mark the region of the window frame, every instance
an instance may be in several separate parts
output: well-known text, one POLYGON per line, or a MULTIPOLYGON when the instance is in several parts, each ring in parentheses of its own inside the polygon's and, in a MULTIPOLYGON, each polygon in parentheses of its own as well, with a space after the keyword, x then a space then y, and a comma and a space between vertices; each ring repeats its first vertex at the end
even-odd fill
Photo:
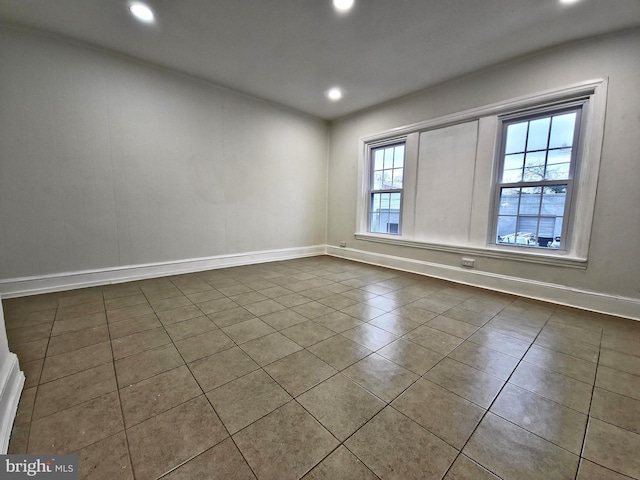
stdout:
MULTIPOLYGON (((403 211, 405 184, 405 177, 404 173, 406 170, 407 148, 405 136, 386 141, 369 144, 367 146, 368 170, 368 184, 367 207, 367 232, 374 234, 387 235, 398 237, 402 235, 403 223, 403 211), (403 162, 403 177, 402 188, 374 189, 375 162, 374 155, 375 151, 391 147, 396 147, 401 145, 404 147, 403 162), (375 194, 384 194, 387 193, 391 194, 396 193, 400 193, 400 203, 398 215, 398 228, 396 233, 375 231, 372 230, 372 199, 375 194)), ((392 166, 393 171, 396 166, 392 166)))
MULTIPOLYGON (((587 97, 560 103, 507 113, 498 116, 497 141, 497 157, 495 161, 495 171, 492 189, 492 204, 488 244, 493 247, 507 249, 515 251, 534 250, 552 255, 556 253, 565 254, 570 250, 572 240, 575 211, 575 180, 580 168, 581 147, 584 134, 583 129, 583 115, 588 101, 587 97), (503 182, 503 178, 506 153, 507 130, 510 125, 552 117, 575 111, 576 115, 573 135, 571 156, 568 175, 566 179, 552 180, 526 180, 522 179, 518 182, 503 182), (551 248, 537 245, 501 243, 497 241, 497 234, 500 211, 501 193, 503 188, 523 188, 552 186, 560 184, 566 185, 566 197, 563 215, 560 244, 558 248, 551 248)), ((546 158, 550 150, 548 142, 545 151, 545 168, 547 164, 546 158)), ((545 217, 539 212, 535 217, 539 219, 545 217)), ((516 226, 520 216, 517 212, 516 217, 516 226)), ((527 151, 525 146, 524 154, 526 158, 527 151)), ((552 133, 550 125, 549 135, 552 133)))

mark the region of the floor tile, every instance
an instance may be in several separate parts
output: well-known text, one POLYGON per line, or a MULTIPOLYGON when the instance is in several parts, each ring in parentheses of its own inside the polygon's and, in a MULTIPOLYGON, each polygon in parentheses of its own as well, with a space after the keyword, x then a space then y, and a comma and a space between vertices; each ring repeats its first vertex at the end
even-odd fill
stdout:
POLYGON ((80 372, 113 361, 112 357, 111 346, 109 342, 102 343, 85 347, 66 353, 46 358, 44 364, 40 381, 45 382, 51 381, 65 376, 80 372))
POLYGON ((101 325, 107 323, 106 313, 102 312, 85 316, 62 320, 57 320, 54 322, 51 334, 53 336, 59 335, 101 325))
POLYGON ((335 335, 335 332, 313 321, 310 320, 303 323, 281 330, 281 333, 303 347, 308 347, 335 335))
POLYGON ((163 312, 168 310, 172 310, 177 308, 189 306, 193 305, 190 299, 183 295, 180 295, 169 298, 161 299, 154 299, 149 302, 151 306, 155 312, 163 312))
POLYGON ((447 474, 443 480, 500 480, 496 476, 464 455, 460 454, 457 458, 447 474))
POLYGON ((404 338, 423 346, 431 350, 447 355, 456 348, 459 344, 463 342, 463 339, 430 327, 425 324, 405 335, 404 338))
POLYGON ((259 479, 276 478, 280 480, 298 479, 312 468, 338 445, 338 441, 299 405, 295 402, 290 402, 234 435, 234 439, 241 452, 259 479))
POLYGON ((611 470, 591 462, 582 458, 576 480, 628 480, 629 478, 611 470))
POLYGON ((103 365, 70 375, 39 386, 34 408, 33 418, 38 419, 117 390, 114 368, 111 362, 103 365))
POLYGON ((315 467, 311 472, 304 476, 302 480, 333 480, 337 479, 346 480, 376 480, 379 478, 369 470, 365 465, 343 446, 340 446, 315 467))
POLYGON ((254 315, 244 308, 236 306, 236 307, 221 311, 209 314, 207 316, 217 327, 222 328, 230 326, 249 320, 256 318, 254 315))
POLYGON ((223 294, 217 290, 212 289, 206 291, 195 293, 188 294, 186 295, 192 303, 196 304, 204 303, 208 301, 224 298, 223 294))
POLYGON ((427 380, 420 379, 399 396, 391 405, 405 415, 439 437, 450 445, 460 450, 471 435, 485 413, 484 409, 445 389, 427 380))
POLYGON ((277 332, 248 342, 242 345, 242 348, 258 365, 263 366, 280 359, 302 349, 299 345, 277 332))
POLYGON ((408 319, 392 313, 387 313, 375 318, 369 322, 369 324, 380 328, 398 336, 401 336, 406 334, 420 326, 418 323, 408 319))
POLYGON ((568 339, 554 336, 550 333, 542 332, 535 342, 536 345, 560 352, 584 360, 592 362, 597 362, 598 358, 599 350, 597 346, 577 340, 568 339))
POLYGON ((424 378, 486 409, 488 408, 504 384, 504 381, 480 371, 467 365, 451 359, 446 358, 424 375, 424 378))
POLYGON ((23 388, 19 401, 17 410, 15 414, 14 425, 20 425, 31 422, 34 408, 37 389, 36 387, 30 387, 28 388, 23 388))
POLYGON ((245 352, 238 347, 233 347, 228 349, 195 361, 189 364, 190 369, 202 389, 206 392, 255 370, 259 367, 245 352))
POLYGON ((403 339, 399 339, 377 351, 378 354, 416 374, 421 375, 425 373, 443 359, 444 355, 403 339))
POLYGON ((461 321, 480 327, 486 324, 492 317, 488 315, 484 315, 480 313, 469 310, 456 306, 446 311, 445 314, 447 317, 461 321))
POLYGON ((553 372, 522 361, 513 374, 509 381, 511 383, 585 414, 588 413, 592 390, 592 386, 569 377, 553 372))
POLYGON ((109 299, 105 299, 105 307, 107 311, 115 310, 126 307, 147 303, 147 299, 142 293, 138 291, 139 293, 132 295, 123 296, 115 298, 109 299))
POLYGON ((97 313, 105 311, 104 302, 101 300, 88 303, 84 303, 76 305, 72 305, 64 307, 59 307, 56 312, 56 320, 61 320, 97 313))
POLYGON ((553 350, 552 350, 533 344, 523 359, 527 362, 557 373, 573 378, 582 382, 588 383, 594 385, 597 364, 592 362, 575 357, 553 350))
POLYGON ((78 471, 80 478, 95 480, 110 480, 114 479, 123 480, 133 480, 133 474, 124 430, 110 437, 104 439, 94 444, 88 446, 78 451, 78 471))
POLYGON ((50 340, 47 338, 37 340, 12 346, 13 353, 17 355, 20 361, 25 362, 44 358, 47 351, 47 348, 50 340))
POLYGON ((108 324, 110 336, 112 340, 118 338, 156 328, 163 326, 162 325, 155 314, 151 314, 136 318, 108 324))
POLYGON ((235 343, 240 344, 245 343, 249 341, 276 332, 273 328, 258 318, 254 318, 228 327, 223 327, 223 332, 231 338, 235 343))
POLYGON ((167 334, 163 327, 159 327, 115 339, 111 342, 114 358, 117 360, 132 355, 160 346, 171 343, 171 339, 167 334))
POLYGON ((485 325, 468 338, 469 341, 511 356, 519 359, 522 358, 530 346, 530 343, 503 334, 485 325))
MULTIPOLYGON (((630 355, 612 350, 604 349, 600 350, 599 364, 610 368, 635 375, 640 377, 640 356, 634 355, 630 355)), ((636 353, 640 354, 640 346, 636 353)))
POLYGON ((234 346, 233 342, 222 330, 214 330, 194 336, 175 342, 175 346, 183 357, 185 362, 189 363, 201 358, 205 357, 234 346))
POLYGON ((156 415, 198 396, 203 393, 187 367, 183 365, 174 369, 159 374, 132 385, 124 387, 119 391, 125 425, 128 428, 156 415))
POLYGON ((257 370, 211 391, 206 394, 208 398, 231 435, 237 432, 281 406, 290 401, 292 397, 268 375, 262 370, 257 370))
POLYGON ((637 339, 633 338, 620 338, 608 335, 604 335, 602 341, 601 346, 603 349, 607 349, 631 355, 637 355, 638 350, 640 347, 640 343, 637 339))
POLYGON ((413 478, 440 480, 456 457, 456 450, 420 426, 392 408, 388 407, 383 410, 345 442, 346 447, 358 457, 369 468, 381 478, 392 480, 403 480, 413 478))
POLYGON ((466 339, 475 332, 478 328, 477 326, 461 321, 450 318, 444 315, 441 315, 427 322, 426 325, 430 327, 455 336, 459 338, 466 339))
POLYGON ((31 426, 28 453, 67 453, 76 451, 123 430, 124 426, 117 393, 113 392, 42 418, 32 421, 31 426))
POLYGON ((358 303, 342 309, 340 311, 346 314, 364 322, 367 322, 377 317, 382 315, 388 311, 363 303, 358 303))
POLYGON ((513 423, 575 454, 580 456, 587 422, 587 415, 581 413, 516 386, 507 384, 491 407, 492 412, 513 423))
POLYGON ((385 406, 384 402, 371 394, 342 374, 337 374, 298 397, 298 402, 308 411, 326 428, 342 442, 353 433, 385 406))
POLYGON ((312 301, 292 308, 291 309, 300 314, 308 319, 313 319, 336 311, 332 308, 322 304, 316 301, 312 301))
POLYGON ((503 380, 507 380, 518 364, 518 359, 472 342, 468 341, 462 343, 452 352, 448 356, 448 357, 475 368, 503 380))
POLYGON ((25 375, 25 381, 24 388, 27 388, 35 386, 39 383, 44 362, 44 358, 28 362, 20 362, 20 367, 25 375))
POLYGON ((147 303, 135 305, 107 311, 107 316, 108 322, 116 322, 151 314, 155 313, 154 312, 150 305, 147 303))
POLYGON ((502 477, 511 480, 573 480, 576 474, 579 457, 503 419, 488 412, 465 447, 463 453, 484 467, 502 477))
POLYGON ((31 326, 8 329, 6 331, 8 342, 12 350, 15 345, 23 343, 31 342, 36 340, 47 339, 49 338, 53 325, 53 321, 45 323, 43 323, 31 326))
POLYGON ((213 330, 217 330, 218 328, 207 316, 202 316, 165 326, 165 330, 174 342, 213 330))
POLYGON ((168 325, 185 320, 202 316, 208 312, 204 312, 194 305, 188 305, 177 308, 155 312, 163 325, 168 325))
POLYGON ((261 317, 262 320, 276 330, 280 331, 281 330, 309 321, 307 318, 292 310, 287 309, 285 310, 277 311, 261 317))
POLYGON ((224 440, 228 435, 224 427, 211 406, 204 396, 200 396, 128 429, 127 434, 135 478, 140 480, 155 479, 224 440))
POLYGON ((338 371, 314 355, 305 350, 301 350, 272 363, 265 367, 265 371, 273 378, 291 395, 295 397, 335 374, 338 371))
POLYGON ((341 335, 369 349, 374 351, 379 349, 398 339, 399 337, 387 331, 369 324, 363 324, 341 333, 341 335))
POLYGON ((374 353, 347 368, 343 371, 348 377, 378 397, 387 402, 391 401, 420 377, 381 356, 374 353))
MULTIPOLYGON (((239 308, 239 305, 230 299, 225 297, 208 301, 202 303, 198 303, 197 306, 201 312, 207 315, 215 316, 214 314, 235 308, 239 308)), ((214 319, 215 323, 215 318, 211 318, 214 319)))
POLYGON ((254 315, 259 317, 273 313, 285 309, 286 307, 279 303, 273 300, 267 298, 261 295, 254 291, 253 294, 258 295, 263 298, 263 300, 255 303, 244 304, 244 308, 246 309, 254 315))
POLYGON ((163 372, 177 367, 185 363, 179 352, 173 344, 169 344, 115 361, 116 377, 120 388, 127 386, 163 372))
POLYGON ((622 474, 636 478, 640 478, 640 457, 638 453, 640 449, 640 435, 590 417, 588 426, 583 455, 586 459, 622 474))
POLYGON ((338 370, 342 370, 355 363, 373 352, 361 345, 339 335, 335 335, 308 348, 309 351, 330 365, 338 370))
POLYGON ((213 479, 254 480, 256 479, 248 465, 238 450, 231 438, 227 438, 215 446, 207 450, 170 473, 162 479, 165 480, 186 480, 205 479, 209 478, 213 479))
POLYGON ((594 389, 590 411, 591 416, 635 433, 640 434, 640 400, 617 394, 597 387, 594 389))
POLYGON ((341 333, 355 327, 363 324, 364 322, 341 312, 336 311, 316 318, 313 321, 337 333, 341 333))
POLYGON ((25 455, 27 451, 29 437, 29 433, 31 425, 30 423, 26 423, 19 425, 14 425, 10 437, 7 452, 7 454, 25 455))

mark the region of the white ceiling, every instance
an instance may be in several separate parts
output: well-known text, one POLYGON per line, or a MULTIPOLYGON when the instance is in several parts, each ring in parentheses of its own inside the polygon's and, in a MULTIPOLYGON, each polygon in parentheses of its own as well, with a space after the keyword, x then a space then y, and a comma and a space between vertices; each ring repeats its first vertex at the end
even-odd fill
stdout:
POLYGON ((326 119, 333 119, 436 84, 445 80, 559 43, 624 29, 640 25, 640 0, 584 0, 574 5, 561 5, 558 0, 357 0, 354 9, 346 15, 336 15, 330 0, 146 0, 156 13, 156 23, 151 25, 138 22, 129 15, 126 0, 0 0, 0 22, 33 28, 61 35, 173 69, 326 119), (335 84, 347 90, 344 100, 332 104, 322 93, 335 84))

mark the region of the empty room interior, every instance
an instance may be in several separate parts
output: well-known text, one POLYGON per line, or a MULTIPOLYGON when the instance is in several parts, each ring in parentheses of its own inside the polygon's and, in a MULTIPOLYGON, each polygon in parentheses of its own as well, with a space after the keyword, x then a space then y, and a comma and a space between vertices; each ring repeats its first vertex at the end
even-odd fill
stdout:
POLYGON ((0 0, 0 453, 8 455, 1 477, 29 454, 55 464, 63 453, 76 462, 70 479, 459 480, 640 480, 640 3, 636 0, 404 0, 395 2, 376 0, 144 0, 0 0))

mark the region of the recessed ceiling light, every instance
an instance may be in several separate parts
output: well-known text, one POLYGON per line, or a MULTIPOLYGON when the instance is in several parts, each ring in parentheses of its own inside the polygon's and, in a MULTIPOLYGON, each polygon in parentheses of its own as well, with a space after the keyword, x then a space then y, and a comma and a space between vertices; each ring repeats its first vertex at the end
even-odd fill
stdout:
POLYGON ((576 3, 581 0, 560 0, 560 3, 567 5, 576 3))
POLYGON ((146 23, 152 23, 155 17, 153 11, 146 5, 142 3, 130 3, 129 8, 130 12, 139 20, 146 23))
POLYGON ((333 87, 326 91, 325 94, 329 100, 333 101, 337 101, 341 99, 344 95, 344 93, 341 89, 337 87, 333 87))
POLYGON ((333 0, 333 4, 335 9, 341 12, 345 12, 350 10, 353 6, 354 2, 354 0, 333 0))

